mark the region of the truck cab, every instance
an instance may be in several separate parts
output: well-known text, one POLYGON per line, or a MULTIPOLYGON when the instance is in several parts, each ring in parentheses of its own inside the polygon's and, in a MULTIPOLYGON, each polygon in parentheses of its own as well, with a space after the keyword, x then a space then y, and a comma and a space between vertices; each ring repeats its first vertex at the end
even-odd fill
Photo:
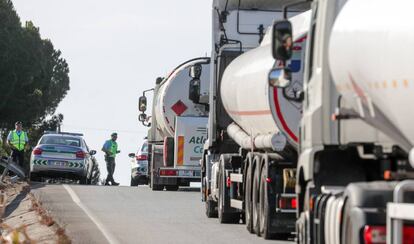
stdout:
MULTIPOLYGON (((312 2, 312 17, 306 53, 306 64, 304 76, 304 90, 303 115, 300 126, 300 146, 296 178, 296 190, 298 206, 298 218, 296 228, 298 243, 362 243, 372 243, 369 238, 374 234, 379 234, 374 241, 385 240, 385 235, 386 215, 383 211, 391 199, 398 180, 410 178, 412 170, 408 163, 407 154, 394 139, 364 118, 360 111, 360 102, 357 95, 352 99, 344 99, 343 90, 354 90, 356 86, 348 84, 340 88, 334 78, 333 63, 330 63, 329 54, 333 52, 331 35, 337 19, 343 9, 348 3, 357 1, 338 0, 334 1, 319 0, 312 2)), ((286 20, 275 24, 275 29, 285 30, 286 20)), ((273 50, 277 50, 277 42, 275 41, 273 50)), ((339 68, 347 70, 346 64, 339 68)), ((406 200, 410 202, 411 197, 407 196, 406 200)), ((410 232, 409 226, 406 232, 410 232)))

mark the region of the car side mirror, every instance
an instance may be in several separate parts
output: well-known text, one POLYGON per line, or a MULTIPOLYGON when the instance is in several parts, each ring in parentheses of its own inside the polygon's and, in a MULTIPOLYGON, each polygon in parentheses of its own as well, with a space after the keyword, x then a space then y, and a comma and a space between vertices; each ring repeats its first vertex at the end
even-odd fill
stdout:
POLYGON ((89 153, 91 156, 96 155, 97 151, 96 153, 96 150, 90 150, 89 153))
POLYGON ((272 37, 272 54, 274 58, 274 59, 278 60, 285 61, 290 59, 292 55, 293 44, 292 33, 292 26, 290 22, 291 21, 284 20, 280 20, 282 21, 277 21, 273 24, 272 37))
POLYGON ((141 96, 140 98, 139 96, 139 103, 138 108, 139 106, 139 111, 144 112, 147 110, 147 98, 145 96, 141 96))
POLYGON ((195 103, 199 103, 200 97, 200 80, 198 79, 193 79, 190 81, 189 90, 189 99, 195 103))
POLYGON ((200 79, 202 72, 202 66, 200 64, 196 64, 190 67, 189 76, 194 79, 200 79))
POLYGON ((291 73, 290 69, 286 68, 278 68, 271 70, 268 76, 268 81, 270 86, 281 88, 285 88, 289 86, 291 82, 292 76, 291 78, 291 73))
POLYGON ((127 155, 131 158, 135 158, 135 153, 130 153, 127 155))

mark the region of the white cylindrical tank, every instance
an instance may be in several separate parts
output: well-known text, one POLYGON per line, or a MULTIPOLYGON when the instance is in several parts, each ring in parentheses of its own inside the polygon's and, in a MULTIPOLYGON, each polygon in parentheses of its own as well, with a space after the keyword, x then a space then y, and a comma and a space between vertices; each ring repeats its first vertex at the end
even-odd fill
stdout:
MULTIPOLYGON (((264 39, 259 47, 247 52, 234 60, 226 69, 223 75, 221 86, 221 95, 224 107, 235 123, 239 126, 250 136, 254 138, 268 134, 274 134, 280 132, 287 137, 287 141, 292 145, 297 146, 299 125, 301 114, 301 104, 288 100, 284 97, 282 89, 269 86, 268 75, 271 69, 276 66, 271 53, 271 47, 270 32, 269 30, 264 39)), ((293 72, 291 85, 287 88, 286 93, 292 95, 295 91, 302 90, 303 62, 307 31, 309 27, 310 12, 306 12, 291 18, 295 33, 293 33, 295 42, 293 56, 290 66, 293 72)))
POLYGON ((414 70, 412 61, 414 56, 414 22, 412 18, 414 6, 414 1, 400 0, 349 0, 344 6, 336 20, 330 37, 329 56, 329 64, 334 81, 338 90, 349 102, 354 101, 354 107, 366 121, 372 124, 398 142, 400 146, 408 151, 414 146, 414 117, 413 113, 414 95, 414 70))
MULTIPOLYGON (((201 86, 200 93, 203 98, 207 98, 208 98, 208 92, 210 80, 210 69, 209 58, 198 58, 186 62, 178 67, 162 81, 155 98, 154 111, 154 115, 157 122, 157 129, 160 133, 162 137, 173 137, 175 128, 175 116, 202 116, 207 117, 208 113, 204 105, 193 103, 189 98, 189 84, 192 79, 189 74, 190 69, 194 64, 202 64, 202 73, 200 79, 201 86)), ((208 102, 208 99, 204 99, 204 102, 208 102)))

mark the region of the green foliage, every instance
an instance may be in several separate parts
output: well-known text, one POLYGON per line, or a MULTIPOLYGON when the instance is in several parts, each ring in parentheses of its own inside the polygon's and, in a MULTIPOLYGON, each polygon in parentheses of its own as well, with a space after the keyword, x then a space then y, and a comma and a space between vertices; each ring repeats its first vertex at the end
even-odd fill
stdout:
POLYGON ((69 70, 68 65, 62 57, 60 50, 55 50, 50 40, 45 40, 40 37, 39 30, 32 22, 27 22, 24 28, 22 26, 20 20, 10 0, 0 0, 0 128, 14 128, 14 121, 23 121, 26 128, 36 125, 42 124, 45 118, 53 114, 60 101, 65 97, 69 88, 69 70))
POLYGON ((51 117, 50 119, 42 121, 43 122, 34 125, 28 130, 28 134, 30 139, 30 142, 29 142, 32 147, 34 147, 38 141, 45 131, 57 131, 59 127, 62 122, 64 117, 62 114, 58 114, 51 117))

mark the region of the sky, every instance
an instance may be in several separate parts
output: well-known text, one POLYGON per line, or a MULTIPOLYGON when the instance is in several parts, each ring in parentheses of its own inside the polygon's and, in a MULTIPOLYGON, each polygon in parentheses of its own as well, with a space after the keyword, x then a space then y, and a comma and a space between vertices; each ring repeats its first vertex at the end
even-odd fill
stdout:
POLYGON ((123 185, 129 185, 130 181, 131 165, 128 153, 137 151, 149 129, 138 123, 138 98, 144 90, 154 87, 156 77, 164 76, 179 64, 191 58, 209 55, 211 48, 211 0, 53 0, 12 0, 23 25, 29 19, 39 28, 42 38, 51 40, 56 49, 62 50, 62 57, 67 60, 70 70, 70 90, 55 112, 64 114, 63 131, 84 133, 86 141, 90 148, 98 151, 97 158, 99 162, 102 178, 106 178, 106 168, 101 148, 112 132, 118 132, 118 144, 121 152, 116 159, 116 168, 114 178, 123 185))

